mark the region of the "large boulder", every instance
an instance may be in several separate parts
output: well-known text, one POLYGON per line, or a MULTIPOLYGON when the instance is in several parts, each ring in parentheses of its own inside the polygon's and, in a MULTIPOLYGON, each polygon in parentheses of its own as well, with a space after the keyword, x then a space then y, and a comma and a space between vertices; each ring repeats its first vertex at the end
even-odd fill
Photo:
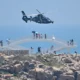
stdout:
POLYGON ((44 65, 43 64, 39 64, 38 67, 40 68, 44 68, 44 65))
POLYGON ((69 70, 64 74, 69 75, 73 75, 73 71, 71 70, 69 70))
POLYGON ((72 63, 72 62, 69 58, 65 58, 63 61, 66 63, 72 63))
POLYGON ((24 63, 24 71, 28 71, 29 69, 29 63, 30 62, 26 61, 24 63))
POLYGON ((25 71, 29 71, 30 69, 34 69, 35 67, 35 63, 31 63, 27 61, 24 62, 24 66, 23 70, 25 71))
POLYGON ((14 60, 13 63, 13 65, 18 64, 21 62, 17 60, 14 60))
POLYGON ((34 69, 29 71, 29 77, 30 75, 32 79, 32 77, 36 79, 34 80, 53 80, 54 77, 52 76, 54 75, 47 71, 43 71, 45 70, 41 68, 36 68, 34 69))
POLYGON ((73 75, 69 75, 61 74, 58 80, 74 80, 74 76, 73 75))
POLYGON ((22 65, 21 64, 18 64, 14 65, 14 72, 17 73, 21 71, 22 69, 22 65))
POLYGON ((76 68, 73 66, 74 67, 70 67, 68 68, 74 72, 76 71, 76 68))
POLYGON ((15 64, 14 66, 10 66, 9 72, 14 73, 18 73, 22 70, 23 66, 20 64, 15 64))
POLYGON ((35 64, 34 63, 30 63, 29 65, 29 69, 34 69, 35 68, 35 64))

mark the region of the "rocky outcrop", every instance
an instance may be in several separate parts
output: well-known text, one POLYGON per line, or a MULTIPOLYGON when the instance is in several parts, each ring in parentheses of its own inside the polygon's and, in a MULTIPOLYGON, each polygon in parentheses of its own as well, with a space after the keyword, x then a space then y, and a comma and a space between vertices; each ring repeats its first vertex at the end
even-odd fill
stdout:
MULTIPOLYGON (((38 58, 40 57, 36 57, 36 58, 35 60, 35 57, 31 55, 30 57, 26 55, 25 58, 26 59, 20 59, 25 57, 21 56, 20 57, 18 56, 14 59, 10 59, 9 57, 9 61, 5 61, 4 57, 2 57, 6 55, 1 54, 4 55, 0 57, 2 64, 0 67, 0 71, 5 72, 11 73, 16 75, 18 74, 17 78, 20 78, 20 80, 24 79, 27 80, 25 79, 38 80, 80 80, 80 61, 79 61, 75 59, 72 58, 74 57, 69 55, 69 57, 65 55, 65 58, 64 55, 59 56, 55 56, 54 55, 52 56, 48 56, 48 54, 45 60, 45 58, 44 54, 43 56, 42 54, 40 59, 41 60, 37 59, 38 58), (57 60, 54 59, 58 59, 59 61, 58 63, 57 60), (62 56, 63 58, 61 61, 62 56), (3 58, 3 62, 2 60, 3 58), (51 64, 53 65, 50 65, 51 64)), ((13 79, 16 80, 18 79, 13 79)))

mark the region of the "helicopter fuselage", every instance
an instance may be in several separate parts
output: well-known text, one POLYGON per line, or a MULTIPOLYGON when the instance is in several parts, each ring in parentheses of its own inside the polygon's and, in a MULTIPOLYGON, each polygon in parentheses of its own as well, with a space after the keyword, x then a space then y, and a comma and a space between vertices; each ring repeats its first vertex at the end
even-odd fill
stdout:
POLYGON ((33 17, 34 16, 27 17, 24 12, 23 10, 22 12, 23 16, 22 18, 27 24, 27 21, 31 21, 30 22, 32 21, 37 23, 44 24, 54 23, 54 21, 53 21, 41 14, 37 14, 37 15, 33 17))

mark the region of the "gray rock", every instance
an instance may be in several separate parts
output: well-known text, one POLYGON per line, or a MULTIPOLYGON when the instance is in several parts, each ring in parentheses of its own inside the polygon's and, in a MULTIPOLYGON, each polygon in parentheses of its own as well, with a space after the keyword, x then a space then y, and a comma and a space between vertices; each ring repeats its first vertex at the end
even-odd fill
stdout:
POLYGON ((67 75, 64 74, 60 75, 60 76, 58 80, 74 80, 74 76, 72 75, 67 75))
POLYGON ((39 80, 52 80, 53 76, 49 74, 41 72, 37 72, 36 75, 36 79, 39 80))
POLYGON ((39 64, 39 68, 44 68, 44 65, 43 64, 39 64))
POLYGON ((70 59, 66 58, 64 60, 65 63, 72 63, 72 61, 70 59))
POLYGON ((23 69, 24 71, 28 71, 29 69, 29 63, 30 62, 26 61, 24 63, 24 68, 23 69))
POLYGON ((37 69, 33 70, 30 70, 29 73, 29 78, 31 75, 31 78, 35 78, 35 80, 53 80, 53 75, 51 74, 47 71, 42 71, 44 70, 41 71, 41 68, 37 68, 40 69, 40 70, 35 70, 37 69))
POLYGON ((21 63, 17 60, 14 60, 13 63, 13 65, 21 63))
POLYGON ((23 66, 20 64, 16 64, 16 65, 10 67, 10 68, 9 72, 14 73, 18 73, 22 70, 23 66))
POLYGON ((29 65, 29 69, 34 69, 35 68, 35 64, 34 63, 30 63, 29 65))

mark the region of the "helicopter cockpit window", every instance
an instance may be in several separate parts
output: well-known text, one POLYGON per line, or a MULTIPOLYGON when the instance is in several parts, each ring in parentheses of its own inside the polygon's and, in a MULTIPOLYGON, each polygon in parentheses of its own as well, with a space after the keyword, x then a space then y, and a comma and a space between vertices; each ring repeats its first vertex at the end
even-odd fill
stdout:
POLYGON ((48 21, 52 21, 48 18, 47 19, 48 21))

